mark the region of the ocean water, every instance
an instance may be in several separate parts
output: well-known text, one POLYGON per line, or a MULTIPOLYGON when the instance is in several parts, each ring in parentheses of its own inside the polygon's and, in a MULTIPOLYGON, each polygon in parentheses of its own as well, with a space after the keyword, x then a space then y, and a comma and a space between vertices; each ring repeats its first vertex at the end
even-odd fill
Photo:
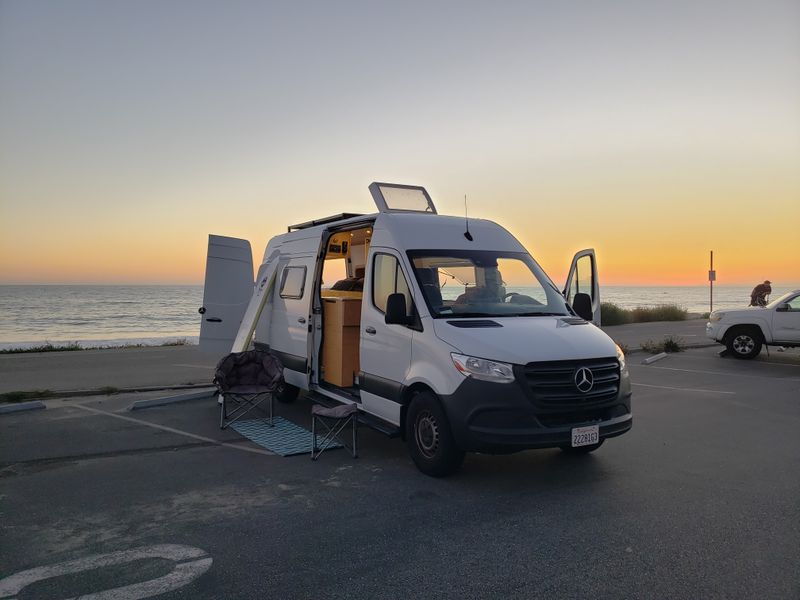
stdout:
POLYGON ((183 339, 190 343, 198 343, 200 316, 197 309, 202 305, 203 286, 103 286, 81 285, 2 285, 0 289, 0 348, 26 347, 47 342, 77 342, 84 346, 111 346, 133 343, 152 345, 183 339))
MULTIPOLYGON (((78 285, 0 285, 0 348, 27 347, 49 342, 76 342, 84 346, 111 346, 135 343, 154 345, 184 339, 190 343, 198 343, 200 317, 197 311, 202 304, 203 286, 100 286, 78 285)), ((709 308, 708 286, 657 287, 606 286, 601 289, 601 299, 628 308, 676 303, 693 312, 707 312, 709 308)), ((749 303, 750 287, 716 286, 714 292, 714 309, 744 306, 749 303)), ((773 286, 772 299, 799 286, 773 286)), ((520 287, 513 290, 524 292, 520 287)))

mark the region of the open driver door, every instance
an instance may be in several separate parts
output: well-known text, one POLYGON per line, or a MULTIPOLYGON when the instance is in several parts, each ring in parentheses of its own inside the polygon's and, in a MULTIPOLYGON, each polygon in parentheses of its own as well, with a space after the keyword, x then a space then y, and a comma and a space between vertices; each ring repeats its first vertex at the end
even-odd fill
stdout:
POLYGON ((601 321, 599 282, 598 278, 596 258, 594 249, 585 249, 576 253, 573 258, 563 293, 566 300, 579 316, 600 327, 601 321))

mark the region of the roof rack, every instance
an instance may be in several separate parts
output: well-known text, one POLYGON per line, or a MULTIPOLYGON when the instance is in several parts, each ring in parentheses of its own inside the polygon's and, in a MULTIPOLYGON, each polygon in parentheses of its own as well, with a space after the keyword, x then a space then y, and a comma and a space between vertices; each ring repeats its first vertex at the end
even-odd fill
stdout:
POLYGON ((356 217, 365 216, 360 213, 340 213, 340 214, 313 220, 298 224, 288 226, 287 231, 290 232, 294 230, 300 230, 320 225, 332 223, 356 217))

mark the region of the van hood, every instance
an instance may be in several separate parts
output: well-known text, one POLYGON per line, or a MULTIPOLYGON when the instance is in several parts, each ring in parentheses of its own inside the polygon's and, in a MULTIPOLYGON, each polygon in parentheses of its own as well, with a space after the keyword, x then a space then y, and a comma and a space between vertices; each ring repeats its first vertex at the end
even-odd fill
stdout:
MULTIPOLYGON (((448 319, 434 319, 434 331, 438 337, 455 348, 461 353, 482 358, 516 364, 523 364, 540 361, 577 360, 611 357, 617 357, 614 341, 600 329, 591 323, 569 324, 569 318, 559 317, 507 317, 505 318, 479 319, 474 321, 491 321, 502 326, 474 327, 461 327, 448 323, 448 319)), ((459 322, 469 319, 449 320, 459 322)))

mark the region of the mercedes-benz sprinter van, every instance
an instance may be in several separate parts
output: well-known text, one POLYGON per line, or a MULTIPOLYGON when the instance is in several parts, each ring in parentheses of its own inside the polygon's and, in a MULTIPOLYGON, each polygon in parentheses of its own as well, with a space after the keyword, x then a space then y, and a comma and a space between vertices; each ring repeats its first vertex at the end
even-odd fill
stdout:
POLYGON ((343 214, 295 225, 269 242, 254 285, 251 249, 248 241, 210 235, 201 326, 201 346, 224 354, 257 346, 267 348, 283 361, 285 382, 279 397, 289 402, 302 390, 329 402, 356 403, 365 418, 404 437, 414 462, 423 473, 442 477, 460 468, 465 452, 506 453, 527 449, 557 447, 569 453, 588 453, 631 428, 631 389, 623 352, 599 327, 600 303, 595 253, 590 249, 575 254, 564 289, 559 289, 513 235, 493 221, 439 215, 426 189, 416 186, 374 183, 369 187, 379 212, 367 215, 343 214))

